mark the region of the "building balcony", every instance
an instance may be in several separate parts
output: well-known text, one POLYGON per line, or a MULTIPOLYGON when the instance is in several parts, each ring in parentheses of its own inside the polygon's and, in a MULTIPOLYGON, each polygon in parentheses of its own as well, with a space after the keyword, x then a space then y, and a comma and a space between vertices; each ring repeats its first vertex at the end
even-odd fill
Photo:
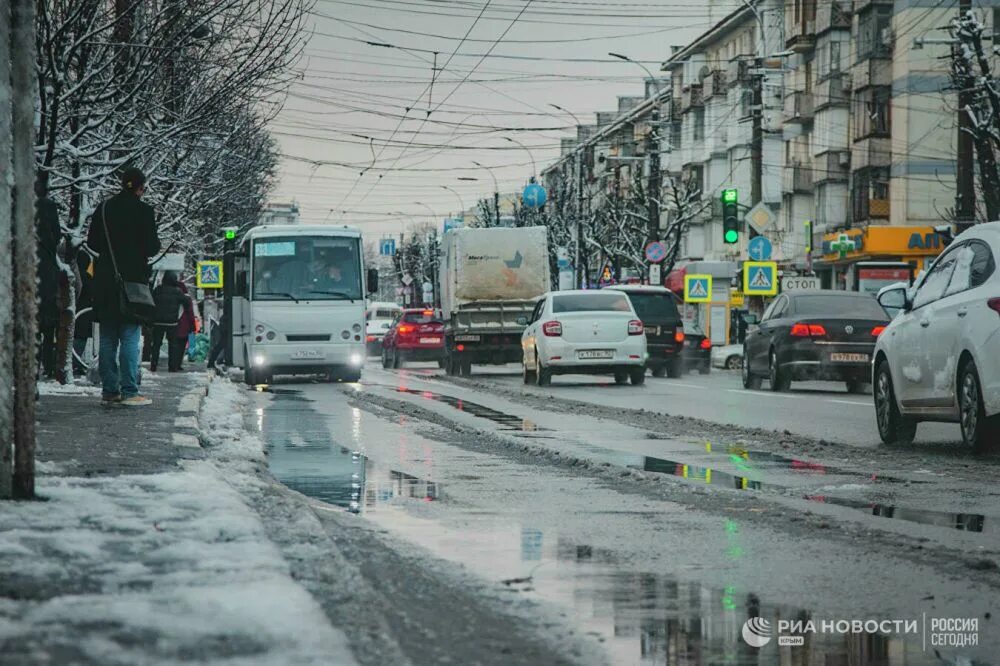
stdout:
POLYGON ((851 89, 851 76, 842 72, 831 75, 815 84, 813 96, 814 109, 818 110, 830 106, 847 107, 849 102, 851 89))
POLYGON ((726 82, 731 86, 740 83, 746 83, 750 81, 750 75, 751 61, 746 58, 738 58, 728 62, 726 68, 726 82))
POLYGON ((795 91, 785 97, 784 104, 784 119, 786 123, 804 123, 813 121, 814 109, 813 96, 811 92, 795 91))
POLYGON ((892 61, 888 58, 875 57, 865 60, 852 68, 852 85, 854 90, 875 86, 892 86, 892 61))
POLYGON ((685 113, 694 108, 703 107, 703 103, 702 85, 690 85, 682 91, 681 102, 681 113, 685 113))
POLYGON ((726 96, 727 90, 727 86, 726 71, 719 69, 715 69, 710 71, 708 75, 702 80, 703 90, 703 99, 708 99, 716 95, 726 96))
POLYGON ((812 168, 804 163, 795 162, 785 167, 783 174, 783 191, 790 193, 809 193, 813 191, 814 181, 814 172, 812 168))
POLYGON ((888 137, 867 137, 854 142, 851 151, 851 170, 857 170, 868 167, 890 167, 892 158, 891 141, 888 137))
POLYGON ((816 23, 814 19, 802 19, 798 21, 791 20, 791 13, 786 11, 786 38, 785 47, 797 53, 805 53, 814 49, 816 44, 816 23))
POLYGON ((840 29, 847 30, 851 30, 851 3, 846 1, 842 3, 834 1, 830 2, 823 1, 818 3, 816 11, 816 34, 820 35, 828 31, 840 29))
POLYGON ((850 10, 855 13, 872 5, 887 5, 891 6, 894 4, 890 1, 884 0, 853 0, 850 10))
POLYGON ((843 150, 838 151, 834 150, 823 153, 815 158, 817 165, 817 170, 815 177, 815 182, 848 182, 851 160, 851 151, 843 150))

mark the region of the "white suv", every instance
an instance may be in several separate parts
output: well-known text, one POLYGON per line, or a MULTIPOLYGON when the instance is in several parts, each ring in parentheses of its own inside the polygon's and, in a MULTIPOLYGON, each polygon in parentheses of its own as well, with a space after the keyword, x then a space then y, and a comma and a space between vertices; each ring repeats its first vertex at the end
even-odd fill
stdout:
POLYGON ((879 302, 886 308, 901 307, 901 312, 879 336, 874 357, 873 382, 877 422, 880 438, 887 443, 911 443, 914 437, 917 423, 923 421, 959 422, 965 444, 980 446, 1000 441, 1000 270, 1000 221, 975 226, 960 235, 911 288, 888 289, 879 295, 879 302))

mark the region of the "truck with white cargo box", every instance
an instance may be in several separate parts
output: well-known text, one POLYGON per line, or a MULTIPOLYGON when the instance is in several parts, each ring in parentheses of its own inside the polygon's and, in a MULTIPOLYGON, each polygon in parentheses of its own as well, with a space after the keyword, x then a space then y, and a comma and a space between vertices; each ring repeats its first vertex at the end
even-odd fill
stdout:
POLYGON ((521 336, 537 300, 551 289, 546 227, 498 228, 461 228, 448 231, 442 238, 439 280, 442 315, 445 323, 445 368, 449 375, 470 375, 472 364, 502 364, 522 361, 521 336))

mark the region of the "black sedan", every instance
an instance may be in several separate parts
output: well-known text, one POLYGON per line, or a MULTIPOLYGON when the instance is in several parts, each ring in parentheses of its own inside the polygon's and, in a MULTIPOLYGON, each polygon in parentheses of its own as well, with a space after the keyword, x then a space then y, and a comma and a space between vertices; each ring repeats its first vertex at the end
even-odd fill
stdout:
POLYGON ((769 379, 771 391, 786 391, 793 381, 825 380, 845 382, 850 393, 863 392, 871 377, 871 359, 878 336, 890 321, 888 315, 872 296, 856 292, 811 290, 785 293, 774 300, 758 322, 752 321, 744 345, 743 384, 745 388, 759 389, 763 378, 769 379))

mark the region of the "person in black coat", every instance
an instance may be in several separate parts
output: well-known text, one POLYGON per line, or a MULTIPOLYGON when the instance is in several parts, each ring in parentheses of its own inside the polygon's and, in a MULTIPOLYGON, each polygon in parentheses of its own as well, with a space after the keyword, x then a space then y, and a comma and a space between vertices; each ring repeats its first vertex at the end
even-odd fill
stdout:
POLYGON ((128 168, 122 175, 122 191, 98 205, 93 215, 87 241, 88 245, 97 255, 93 285, 93 298, 96 317, 100 325, 99 365, 103 388, 102 401, 107 404, 119 402, 129 406, 151 404, 149 399, 139 395, 140 323, 121 310, 121 290, 119 279, 124 282, 148 282, 150 278, 149 261, 160 249, 153 208, 141 201, 146 181, 145 175, 137 168, 128 168))
POLYGON ((182 315, 190 306, 190 297, 183 291, 175 271, 166 271, 160 284, 153 292, 156 309, 152 330, 150 370, 156 372, 163 340, 166 336, 168 343, 168 368, 172 373, 180 370, 186 339, 177 335, 177 325, 182 315))
POLYGON ((57 204, 48 197, 45 181, 43 177, 35 182, 37 254, 38 263, 37 270, 38 289, 37 294, 38 308, 37 317, 38 329, 41 340, 38 349, 39 361, 45 377, 54 377, 56 373, 56 341, 59 322, 58 296, 60 272, 57 256, 61 233, 57 204))

